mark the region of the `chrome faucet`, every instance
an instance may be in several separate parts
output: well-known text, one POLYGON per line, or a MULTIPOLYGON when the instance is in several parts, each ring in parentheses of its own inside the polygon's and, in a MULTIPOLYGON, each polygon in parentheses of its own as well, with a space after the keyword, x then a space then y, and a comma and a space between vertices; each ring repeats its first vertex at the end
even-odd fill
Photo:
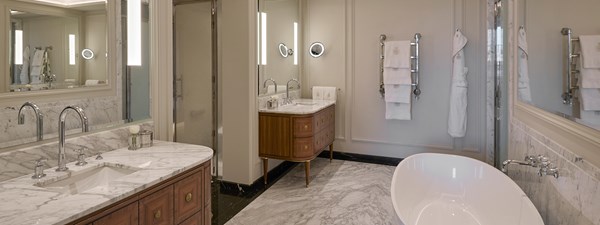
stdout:
POLYGON ((66 156, 64 148, 65 144, 65 122, 67 113, 70 109, 74 111, 79 115, 82 126, 82 132, 88 132, 88 119, 85 114, 83 109, 77 106, 68 106, 61 111, 59 118, 59 129, 58 140, 59 138, 58 149, 59 153, 58 160, 58 167, 55 171, 65 171, 69 169, 66 166, 66 156))
POLYGON ((526 156, 524 161, 514 160, 505 160, 502 164, 501 171, 507 175, 507 166, 511 164, 516 164, 529 166, 537 168, 540 168, 538 172, 540 176, 548 175, 557 178, 559 177, 558 169, 549 161, 548 157, 541 155, 536 156, 526 156))
MULTIPOLYGON (((267 88, 267 82, 270 81, 274 84, 275 93, 277 93, 277 84, 273 78, 270 78, 266 80, 263 83, 263 88, 267 88)), ((268 89, 267 92, 268 94, 268 89)))
POLYGON ((18 124, 22 126, 25 122, 25 115, 21 113, 25 107, 30 107, 33 109, 36 116, 36 130, 37 140, 39 141, 43 140, 43 115, 41 111, 38 106, 34 103, 30 102, 25 102, 20 108, 18 114, 18 124))
POLYGON ((284 104, 291 104, 292 102, 292 101, 289 95, 290 86, 290 82, 294 82, 298 85, 298 89, 300 89, 301 85, 299 81, 296 79, 291 79, 287 82, 286 87, 286 97, 284 101, 284 104))
POLYGON ((533 156, 526 156, 524 160, 525 161, 515 160, 505 160, 502 164, 502 166, 501 171, 506 174, 508 172, 507 170, 507 166, 511 164, 526 165, 526 166, 537 167, 537 158, 533 156))

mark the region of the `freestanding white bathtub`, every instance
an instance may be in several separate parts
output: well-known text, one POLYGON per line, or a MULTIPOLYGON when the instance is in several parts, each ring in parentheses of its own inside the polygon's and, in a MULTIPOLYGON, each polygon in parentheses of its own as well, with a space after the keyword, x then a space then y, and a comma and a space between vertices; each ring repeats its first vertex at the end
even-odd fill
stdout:
POLYGON ((535 207, 519 186, 503 173, 491 166, 480 161, 465 157, 445 154, 424 153, 411 156, 403 160, 397 167, 394 173, 391 188, 391 193, 394 209, 404 225, 541 225, 545 224, 535 207))

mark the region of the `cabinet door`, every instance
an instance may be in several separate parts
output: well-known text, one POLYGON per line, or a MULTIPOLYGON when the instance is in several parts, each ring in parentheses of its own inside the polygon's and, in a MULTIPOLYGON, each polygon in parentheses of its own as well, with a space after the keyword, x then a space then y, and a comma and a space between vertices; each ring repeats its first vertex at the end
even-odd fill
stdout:
POLYGON ((124 207, 93 222, 93 225, 138 225, 138 202, 134 202, 125 207, 124 207))
MULTIPOLYGON (((203 216, 204 212, 202 211, 200 211, 184 221, 180 224, 178 225, 201 225, 203 224, 204 214, 203 216)), ((210 223, 209 223, 206 225, 210 225, 210 223)))
POLYGON ((169 186, 139 200, 140 224, 149 225, 173 225, 173 186, 169 186))
POLYGON ((199 211, 201 211, 204 204, 202 197, 203 192, 202 188, 204 184, 203 181, 204 171, 205 167, 202 170, 196 173, 181 180, 174 184, 175 202, 175 224, 178 224, 194 214, 199 211))

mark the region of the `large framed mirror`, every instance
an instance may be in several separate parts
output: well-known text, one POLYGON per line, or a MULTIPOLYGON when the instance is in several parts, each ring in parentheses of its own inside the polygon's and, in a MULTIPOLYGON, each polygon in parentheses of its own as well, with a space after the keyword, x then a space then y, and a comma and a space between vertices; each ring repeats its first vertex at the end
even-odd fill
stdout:
POLYGON ((592 60, 600 56, 597 49, 600 44, 600 26, 597 22, 600 18, 596 10, 600 7, 600 2, 591 0, 562 1, 558 0, 520 0, 517 4, 518 47, 517 58, 518 73, 517 82, 517 99, 522 103, 531 105, 600 131, 600 66, 586 66, 586 59, 592 60), (589 45, 589 52, 581 46, 589 45))
MULTIPOLYGON (((149 93, 150 73, 149 69, 150 49, 150 1, 141 0, 141 15, 139 40, 134 41, 141 44, 140 63, 131 67, 127 63, 127 49, 128 25, 127 0, 87 0, 83 1, 23 0, 2 0, 0 4, 0 23, 5 36, 0 36, 0 50, 6 54, 0 54, 1 68, 0 103, 0 126, 5 127, 0 133, 0 153, 30 145, 38 144, 34 111, 27 107, 23 109, 24 123, 18 122, 20 108, 26 102, 36 103, 43 115, 43 142, 55 141, 57 136, 58 115, 66 105, 76 105, 84 109, 89 121, 90 132, 106 130, 132 122, 150 119, 149 93), (52 83, 41 80, 35 84, 31 84, 31 73, 20 73, 25 68, 31 70, 37 46, 43 51, 41 67, 49 66, 40 70, 54 75, 52 83), (16 58, 24 58, 29 53, 29 66, 25 66, 26 60, 16 60, 16 58), (29 74, 30 81, 21 80, 21 75, 29 74), (17 44, 16 37, 23 38, 17 44), (25 50, 29 45, 30 53, 25 50), (17 87, 20 82, 23 87, 17 87)), ((67 115, 67 135, 79 135, 81 128, 73 115, 67 115)))
POLYGON ((587 49, 593 52, 586 52, 583 40, 587 37, 597 37, 600 33, 600 26, 594 23, 599 16, 595 11, 600 3, 592 0, 579 0, 569 1, 551 0, 547 1, 539 0, 517 0, 509 2, 511 6, 510 53, 510 70, 513 88, 511 115, 517 120, 543 135, 546 140, 550 140, 571 151, 579 158, 590 163, 595 166, 600 166, 600 127, 597 119, 600 115, 594 104, 600 97, 594 97, 583 100, 581 91, 586 89, 596 91, 600 89, 586 86, 593 83, 585 84, 586 75, 594 74, 597 69, 585 64, 586 54, 591 59, 595 58, 593 50, 598 50, 598 46, 587 49), (588 69, 585 75, 583 69, 588 69))
POLYGON ((93 1, 78 5, 63 5, 46 2, 29 1, 25 2, 17 1, 7 1, 4 9, 8 17, 4 23, 9 28, 4 32, 8 33, 7 48, 9 55, 6 65, 3 69, 3 83, 0 87, 0 94, 11 92, 25 92, 47 90, 93 87, 108 84, 107 61, 107 32, 106 6, 105 1, 93 1), (85 59, 80 53, 85 49, 96 51, 96 57, 85 59))
POLYGON ((301 33, 300 12, 300 0, 258 0, 259 5, 258 16, 258 66, 259 70, 258 83, 259 84, 258 91, 259 96, 269 95, 286 91, 286 83, 292 79, 298 79, 300 71, 301 49, 300 44, 301 33), (286 49, 281 49, 283 45, 286 49))

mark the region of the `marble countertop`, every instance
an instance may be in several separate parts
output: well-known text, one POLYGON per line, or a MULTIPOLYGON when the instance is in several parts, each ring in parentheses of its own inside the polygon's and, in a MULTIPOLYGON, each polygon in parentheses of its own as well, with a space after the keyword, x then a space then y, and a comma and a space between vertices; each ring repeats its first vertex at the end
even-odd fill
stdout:
POLYGON ((324 100, 302 99, 295 99, 292 104, 284 105, 278 107, 274 109, 260 109, 259 112, 270 113, 293 114, 311 114, 319 111, 327 107, 335 104, 335 101, 329 100, 324 100))
POLYGON ((132 151, 123 148, 108 152, 102 154, 103 160, 96 160, 95 156, 85 159, 89 163, 84 166, 76 166, 74 162, 67 164, 69 171, 65 172, 54 172, 55 168, 45 169, 46 177, 38 180, 32 179, 31 174, 5 181, 0 183, 0 223, 13 225, 24 224, 64 224, 91 213, 134 194, 144 190, 149 187, 210 160, 213 154, 213 150, 204 146, 167 142, 155 141, 152 147, 132 151), (74 195, 40 187, 34 185, 49 183, 73 175, 80 174, 105 165, 137 170, 135 172, 112 181, 108 185, 98 186, 74 195))

